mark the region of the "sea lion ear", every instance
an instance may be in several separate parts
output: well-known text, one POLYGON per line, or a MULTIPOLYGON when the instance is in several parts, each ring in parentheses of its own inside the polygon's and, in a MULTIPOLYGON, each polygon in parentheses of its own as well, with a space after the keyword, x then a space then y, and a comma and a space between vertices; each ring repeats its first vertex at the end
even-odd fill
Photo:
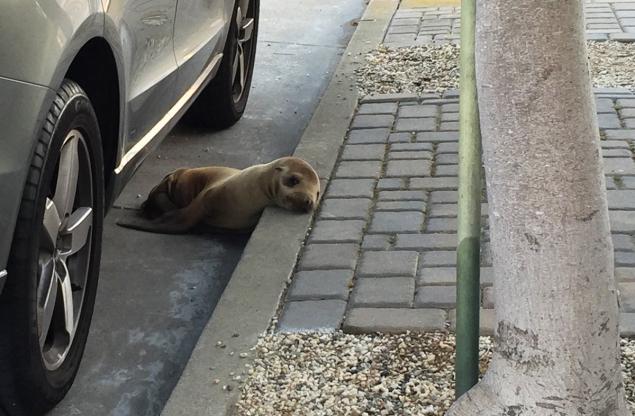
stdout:
POLYGON ((278 171, 282 171, 283 169, 284 168, 277 166, 279 167, 275 167, 275 170, 278 171))

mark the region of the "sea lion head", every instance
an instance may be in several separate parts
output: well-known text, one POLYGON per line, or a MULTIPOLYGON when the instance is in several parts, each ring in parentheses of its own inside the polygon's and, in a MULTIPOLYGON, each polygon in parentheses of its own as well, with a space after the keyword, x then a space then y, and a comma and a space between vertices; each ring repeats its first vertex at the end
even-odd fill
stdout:
POLYGON ((311 211, 316 207, 320 193, 320 184, 318 175, 312 167, 305 161, 301 159, 293 157, 284 157, 273 162, 275 173, 273 178, 274 184, 273 201, 280 207, 294 211, 307 212, 311 211))

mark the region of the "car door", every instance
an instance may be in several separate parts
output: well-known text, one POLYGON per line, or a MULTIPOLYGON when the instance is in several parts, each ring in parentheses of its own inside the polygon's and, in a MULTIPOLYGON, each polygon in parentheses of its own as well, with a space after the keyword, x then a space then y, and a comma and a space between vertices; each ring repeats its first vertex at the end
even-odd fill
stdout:
POLYGON ((178 68, 174 52, 173 34, 177 0, 110 0, 107 4, 107 18, 112 19, 117 30, 123 57, 126 86, 125 86, 127 106, 124 116, 124 129, 125 151, 129 151, 133 146, 146 138, 149 140, 154 136, 150 130, 164 117, 175 101, 175 90, 178 68))
POLYGON ((177 95, 183 94, 205 70, 213 57, 222 51, 229 21, 233 11, 234 0, 178 0, 174 37, 176 59, 179 66, 179 77, 177 87, 177 95))

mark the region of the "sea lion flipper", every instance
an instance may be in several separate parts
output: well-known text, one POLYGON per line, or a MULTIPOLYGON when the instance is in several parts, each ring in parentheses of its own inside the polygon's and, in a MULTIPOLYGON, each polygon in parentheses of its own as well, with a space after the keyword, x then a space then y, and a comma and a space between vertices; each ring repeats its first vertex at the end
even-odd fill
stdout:
POLYGON ((186 233, 201 220, 202 216, 199 204, 193 203, 184 208, 168 211, 157 218, 152 220, 141 217, 127 218, 116 221, 117 225, 128 228, 156 233, 177 234, 186 233))

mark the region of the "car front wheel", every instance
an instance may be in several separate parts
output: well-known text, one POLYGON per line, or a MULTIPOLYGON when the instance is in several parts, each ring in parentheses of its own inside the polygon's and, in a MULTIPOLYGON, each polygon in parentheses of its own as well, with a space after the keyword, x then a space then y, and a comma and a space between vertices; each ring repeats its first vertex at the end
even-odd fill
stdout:
POLYGON ((10 415, 39 415, 51 408, 63 398, 73 382, 85 347, 95 300, 99 270, 104 209, 104 184, 102 150, 97 120, 89 99, 76 83, 66 79, 60 88, 46 119, 32 159, 14 235, 8 269, 8 281, 0 300, 0 408, 10 415))

